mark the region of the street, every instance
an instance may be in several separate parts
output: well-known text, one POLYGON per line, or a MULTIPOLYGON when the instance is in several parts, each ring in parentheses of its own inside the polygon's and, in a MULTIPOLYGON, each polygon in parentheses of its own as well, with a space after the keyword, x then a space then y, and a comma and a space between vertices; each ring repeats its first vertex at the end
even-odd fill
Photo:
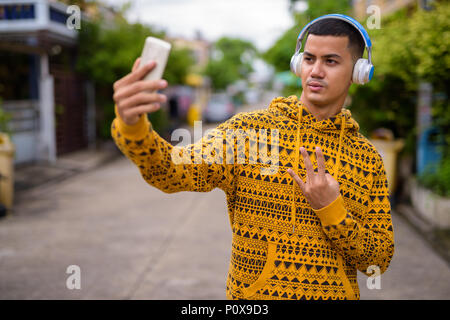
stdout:
MULTIPOLYGON (((98 168, 41 188, 32 189, 18 198, 15 213, 0 220, 0 299, 225 299, 225 283, 231 249, 231 231, 226 211, 225 194, 218 188, 209 193, 184 192, 173 194, 166 194, 146 184, 135 167, 123 157, 98 168), (70 265, 80 266, 80 289, 67 289, 66 282, 69 276, 66 271, 70 265)), ((409 225, 394 213, 393 217, 396 245, 395 254, 388 271, 381 276, 381 289, 368 290, 366 283, 367 277, 360 272, 358 276, 361 292, 361 299, 448 299, 450 295, 450 271, 448 266, 409 225)))

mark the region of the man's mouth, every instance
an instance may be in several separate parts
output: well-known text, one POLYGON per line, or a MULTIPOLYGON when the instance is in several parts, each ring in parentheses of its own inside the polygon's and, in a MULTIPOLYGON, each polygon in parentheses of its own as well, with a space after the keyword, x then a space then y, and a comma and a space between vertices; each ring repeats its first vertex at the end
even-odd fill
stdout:
POLYGON ((323 87, 320 83, 313 81, 312 81, 308 83, 308 88, 309 86, 310 90, 315 92, 320 91, 323 87))

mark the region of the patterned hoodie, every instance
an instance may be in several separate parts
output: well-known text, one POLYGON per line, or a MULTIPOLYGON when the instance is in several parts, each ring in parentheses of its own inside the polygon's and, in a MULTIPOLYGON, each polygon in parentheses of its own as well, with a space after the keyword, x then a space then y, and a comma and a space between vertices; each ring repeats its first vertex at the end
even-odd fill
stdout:
POLYGON ((394 252, 394 239, 387 180, 382 158, 375 148, 359 131, 359 125, 351 116, 351 112, 343 107, 337 115, 318 121, 295 96, 274 98, 267 109, 240 113, 221 124, 212 132, 195 143, 182 147, 175 147, 160 137, 146 117, 142 117, 136 125, 127 126, 117 114, 111 128, 112 136, 120 150, 138 167, 143 178, 151 185, 167 193, 186 191, 208 192, 217 187, 225 191, 232 234, 232 250, 226 286, 227 299, 360 299, 356 270, 371 275, 378 270, 380 275, 387 269, 394 252), (326 207, 316 210, 312 209, 299 187, 285 170, 292 168, 305 181, 306 171, 299 149, 300 145, 306 148, 316 171, 315 147, 320 145, 326 162, 326 170, 340 183, 340 196, 326 207), (263 169, 273 168, 260 148, 260 159, 255 159, 251 146, 269 144, 263 137, 264 130, 278 135, 270 135, 271 155, 277 153, 276 170, 263 174, 263 169), (238 144, 230 133, 246 133, 244 146, 238 144), (174 155, 191 162, 174 161, 174 155), (238 158, 244 153, 245 159, 238 158))

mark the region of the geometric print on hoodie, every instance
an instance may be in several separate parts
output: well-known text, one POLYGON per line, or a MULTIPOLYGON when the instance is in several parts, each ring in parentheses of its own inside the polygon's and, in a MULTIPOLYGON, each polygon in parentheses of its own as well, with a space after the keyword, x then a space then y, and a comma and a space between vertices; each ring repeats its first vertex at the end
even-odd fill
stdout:
MULTIPOLYGON (((383 160, 371 142, 359 132, 359 126, 345 107, 337 115, 318 121, 295 96, 274 98, 267 109, 239 113, 221 124, 211 133, 184 147, 174 147, 155 132, 146 116, 142 116, 137 124, 129 127, 120 118, 117 112, 111 127, 111 134, 117 146, 139 169, 142 176, 148 184, 166 193, 185 191, 209 192, 215 188, 221 188, 226 194, 229 220, 232 231, 231 256, 226 284, 227 299, 360 299, 356 270, 371 275, 367 271, 369 266, 377 266, 382 274, 387 269, 394 253, 394 236, 390 210, 389 192, 383 160), (299 187, 285 170, 292 168, 305 181, 306 171, 299 149, 300 145, 306 148, 316 171, 315 147, 320 145, 326 162, 326 170, 340 183, 340 196, 326 207, 316 210, 312 209, 299 187), (278 160, 276 173, 262 175, 262 169, 270 167, 266 161, 251 161, 250 145, 260 143, 258 134, 246 136, 245 155, 247 161, 237 161, 239 144, 227 137, 227 130, 257 132, 262 129, 278 132, 278 160), (191 163, 175 163, 172 158, 173 154, 188 157, 191 163), (233 161, 225 161, 227 155, 233 157, 233 161)), ((269 142, 275 142, 267 134, 269 142)))

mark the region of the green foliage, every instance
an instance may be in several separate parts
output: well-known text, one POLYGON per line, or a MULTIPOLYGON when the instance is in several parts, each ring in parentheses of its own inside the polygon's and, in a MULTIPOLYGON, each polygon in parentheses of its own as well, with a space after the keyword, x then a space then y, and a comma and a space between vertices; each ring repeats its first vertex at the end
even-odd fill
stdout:
POLYGON ((216 56, 210 59, 203 73, 211 78, 212 87, 217 90, 225 89, 227 86, 240 79, 245 78, 253 71, 251 64, 252 60, 258 55, 258 51, 252 43, 241 39, 236 39, 225 37, 223 37, 214 44, 214 48, 216 56))
POLYGON ((298 26, 294 25, 289 29, 276 41, 274 45, 265 52, 262 56, 265 61, 274 66, 274 67, 277 72, 281 72, 289 70, 290 61, 295 50, 297 37, 300 30, 298 26))
POLYGON ((437 4, 435 9, 431 11, 427 11, 421 10, 417 11, 409 21, 409 26, 410 30, 408 34, 408 44, 411 44, 411 51, 418 64, 414 66, 416 74, 420 78, 433 83, 438 83, 445 79, 449 80, 450 64, 450 3, 437 4))
POLYGON ((97 22, 93 23, 85 23, 80 31, 79 39, 80 43, 79 49, 78 70, 86 74, 98 84, 111 84, 119 78, 129 73, 136 58, 140 56, 146 36, 164 37, 162 33, 155 33, 149 28, 139 23, 131 24, 124 22, 117 23, 113 28, 102 28, 102 22, 97 22))
POLYGON ((361 133, 368 137, 373 130, 382 127, 392 129, 395 137, 401 137, 405 139, 405 144, 404 151, 411 154, 415 154, 415 136, 416 134, 414 130, 415 124, 416 93, 408 89, 403 81, 391 73, 384 76, 374 77, 370 83, 364 86, 352 85, 349 92, 352 97, 352 102, 350 108, 355 119, 359 123, 361 133))
POLYGON ((376 74, 386 74, 395 72, 412 90, 417 88, 418 79, 436 83, 448 78, 448 72, 450 68, 450 23, 448 19, 450 12, 450 4, 437 3, 436 8, 430 11, 426 11, 419 9, 410 14, 406 10, 402 10, 387 19, 382 19, 381 29, 369 31, 374 44, 373 53, 373 59, 377 67, 376 74))
POLYGON ((194 64, 194 59, 190 50, 185 48, 179 49, 173 48, 170 54, 163 77, 167 80, 170 85, 179 84, 183 84, 191 66, 194 64))
POLYGON ((353 100, 352 107, 357 115, 363 118, 361 126, 371 129, 376 126, 382 126, 392 129, 397 137, 402 137, 406 139, 405 153, 415 154, 415 147, 417 135, 415 127, 418 89, 419 81, 426 81, 432 83, 434 94, 432 108, 433 122, 444 134, 445 144, 443 150, 443 159, 434 170, 427 170, 418 178, 420 183, 426 187, 443 196, 450 196, 450 107, 449 103, 450 87, 450 22, 448 18, 450 14, 450 4, 446 2, 434 3, 434 9, 429 11, 416 8, 412 13, 405 10, 401 10, 382 20, 380 30, 369 30, 374 47, 373 54, 373 62, 375 66, 375 72, 374 79, 367 85, 353 89, 353 100))
POLYGON ((335 13, 340 14, 344 14, 348 15, 350 11, 351 7, 351 1, 345 0, 308 0, 308 7, 306 11, 305 10, 305 15, 311 20, 323 15, 335 13))
POLYGON ((427 81, 432 83, 434 92, 439 94, 439 98, 433 101, 432 111, 435 124, 441 128, 446 134, 447 147, 443 153, 449 156, 450 134, 449 96, 450 82, 450 23, 448 19, 450 12, 450 3, 436 3, 434 10, 428 11, 417 9, 411 13, 406 10, 401 10, 381 21, 381 29, 368 30, 373 43, 373 62, 375 66, 375 76, 369 84, 352 88, 353 101, 352 108, 363 120, 361 126, 371 129, 375 126, 382 126, 392 129, 397 137, 407 138, 406 152, 414 153, 415 135, 416 100, 419 81, 427 81))
POLYGON ((207 65, 205 69, 204 74, 211 78, 211 84, 214 89, 217 90, 225 89, 227 86, 240 78, 236 69, 234 65, 225 60, 210 60, 207 65))
POLYGON ((162 109, 158 109, 158 110, 150 114, 148 114, 148 118, 152 124, 153 129, 157 132, 162 134, 164 131, 169 125, 169 119, 168 115, 166 111, 162 109))

